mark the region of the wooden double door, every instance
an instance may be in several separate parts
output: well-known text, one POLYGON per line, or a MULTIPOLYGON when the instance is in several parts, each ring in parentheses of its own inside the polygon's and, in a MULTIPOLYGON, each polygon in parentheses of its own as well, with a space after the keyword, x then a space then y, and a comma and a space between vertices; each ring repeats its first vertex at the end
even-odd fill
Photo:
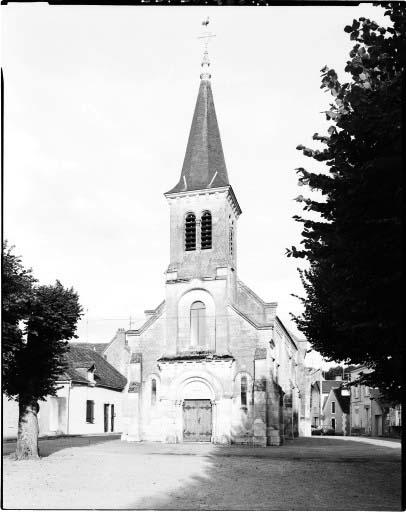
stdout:
POLYGON ((184 400, 183 409, 183 440, 186 442, 210 442, 212 435, 212 405, 210 400, 184 400))

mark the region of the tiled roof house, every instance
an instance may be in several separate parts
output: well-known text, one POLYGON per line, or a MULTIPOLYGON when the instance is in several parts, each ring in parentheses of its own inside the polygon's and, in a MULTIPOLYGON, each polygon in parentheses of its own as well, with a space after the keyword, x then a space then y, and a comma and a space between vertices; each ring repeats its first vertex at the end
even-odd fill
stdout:
MULTIPOLYGON (((105 359, 105 351, 109 344, 101 344, 71 343, 65 357, 65 369, 58 380, 59 385, 56 396, 49 397, 44 401, 39 402, 40 407, 38 417, 40 436, 45 436, 63 434, 93 434, 121 432, 122 428, 122 406, 123 390, 126 386, 127 380, 116 368, 105 359)), ((3 436, 9 438, 17 437, 18 412, 18 402, 3 400, 3 436)))

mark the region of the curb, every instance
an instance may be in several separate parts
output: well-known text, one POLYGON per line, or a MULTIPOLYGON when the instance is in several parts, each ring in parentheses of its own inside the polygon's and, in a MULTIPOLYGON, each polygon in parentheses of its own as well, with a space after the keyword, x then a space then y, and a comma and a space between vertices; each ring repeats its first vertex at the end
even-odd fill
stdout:
POLYGON ((401 442, 392 441, 384 439, 380 440, 376 439, 372 439, 364 437, 352 436, 320 436, 323 438, 334 439, 338 439, 347 441, 360 442, 366 444, 371 444, 377 446, 397 449, 401 449, 402 446, 401 442))

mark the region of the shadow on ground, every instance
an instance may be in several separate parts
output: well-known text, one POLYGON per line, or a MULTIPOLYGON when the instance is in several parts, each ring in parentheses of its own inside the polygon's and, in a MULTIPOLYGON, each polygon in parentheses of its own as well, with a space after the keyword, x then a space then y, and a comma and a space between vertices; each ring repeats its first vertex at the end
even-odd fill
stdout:
MULTIPOLYGON (((120 434, 114 435, 98 436, 69 436, 39 439, 39 451, 40 457, 47 457, 54 453, 67 448, 78 447, 84 447, 97 444, 105 443, 112 440, 120 438, 120 434)), ((3 456, 9 456, 16 452, 16 441, 7 442, 3 442, 3 456)))
MULTIPOLYGON (((289 442, 281 447, 256 448, 236 447, 215 447, 202 456, 206 462, 204 472, 190 477, 186 483, 161 496, 143 498, 128 505, 128 509, 206 510, 401 510, 401 468, 400 451, 354 442, 345 442, 338 439, 325 439, 304 438, 289 442)), ((186 454, 175 449, 165 454, 174 457, 186 454)), ((194 454, 192 445, 189 454, 194 454)), ((152 449, 150 455, 155 455, 152 449)))

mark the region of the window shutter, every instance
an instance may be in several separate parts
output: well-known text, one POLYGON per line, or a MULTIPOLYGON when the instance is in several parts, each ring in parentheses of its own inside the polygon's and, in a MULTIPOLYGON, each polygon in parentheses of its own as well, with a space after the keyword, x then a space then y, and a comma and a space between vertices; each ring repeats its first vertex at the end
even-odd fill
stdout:
POLYGON ((189 213, 186 217, 185 224, 185 250, 188 251, 196 250, 196 218, 193 213, 189 213))
POLYGON ((202 214, 201 229, 201 249, 212 249, 212 217, 210 212, 207 211, 202 214))

